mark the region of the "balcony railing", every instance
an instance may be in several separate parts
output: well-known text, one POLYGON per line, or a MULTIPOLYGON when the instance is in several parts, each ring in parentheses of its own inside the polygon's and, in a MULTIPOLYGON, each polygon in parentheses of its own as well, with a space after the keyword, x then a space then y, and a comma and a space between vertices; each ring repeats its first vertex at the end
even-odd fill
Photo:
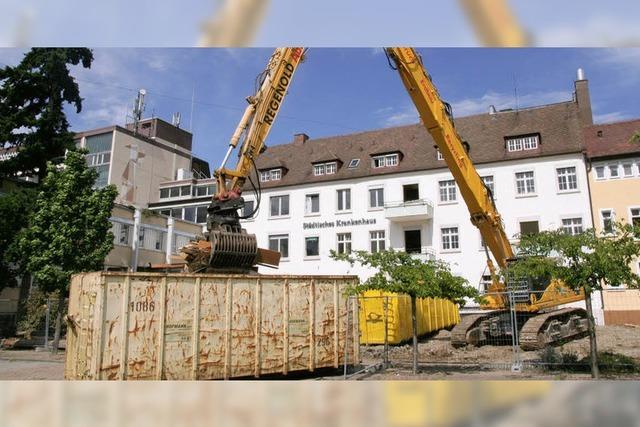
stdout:
POLYGON ((385 217, 392 221, 406 221, 425 220, 433 218, 433 203, 427 199, 419 199, 410 201, 390 202, 385 203, 385 217))

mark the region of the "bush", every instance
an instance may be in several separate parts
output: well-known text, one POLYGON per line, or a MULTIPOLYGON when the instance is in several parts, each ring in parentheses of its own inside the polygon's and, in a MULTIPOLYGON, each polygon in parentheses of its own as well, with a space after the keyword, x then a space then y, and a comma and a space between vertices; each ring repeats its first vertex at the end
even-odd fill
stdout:
MULTIPOLYGON (((577 353, 569 352, 563 353, 552 347, 548 347, 539 351, 540 361, 545 364, 545 367, 550 370, 558 370, 577 373, 586 373, 591 372, 589 355, 581 358, 577 353)), ((602 373, 614 374, 627 373, 640 373, 640 362, 631 357, 622 354, 605 351, 603 352, 598 352, 598 365, 602 373)))
POLYGON ((57 312, 58 298, 58 292, 48 294, 39 289, 35 289, 30 294, 26 301, 23 314, 18 322, 18 334, 29 339, 36 332, 44 332, 47 304, 47 298, 50 298, 50 312, 52 317, 50 320, 50 328, 53 327, 54 320, 53 316, 57 312))

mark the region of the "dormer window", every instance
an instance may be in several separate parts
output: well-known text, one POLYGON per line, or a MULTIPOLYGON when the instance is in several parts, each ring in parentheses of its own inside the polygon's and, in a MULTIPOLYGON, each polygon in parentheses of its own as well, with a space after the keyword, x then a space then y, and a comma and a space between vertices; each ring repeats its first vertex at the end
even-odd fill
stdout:
POLYGON ((440 161, 444 160, 444 158, 440 150, 439 149, 435 150, 437 151, 437 160, 440 161))
POLYGON ((535 134, 536 135, 531 135, 511 137, 506 138, 507 151, 510 152, 524 151, 537 149, 539 144, 539 135, 535 134))
POLYGON ((316 164, 314 164, 314 175, 317 176, 328 175, 335 174, 337 171, 337 162, 333 161, 335 162, 331 162, 316 164))
POLYGON ((399 153, 392 153, 394 154, 379 155, 373 156, 372 161, 372 167, 375 168, 390 167, 397 166, 399 162, 399 153))
POLYGON ((282 176, 282 169, 280 168, 277 168, 273 169, 260 171, 260 181, 262 182, 275 181, 281 180, 282 176))

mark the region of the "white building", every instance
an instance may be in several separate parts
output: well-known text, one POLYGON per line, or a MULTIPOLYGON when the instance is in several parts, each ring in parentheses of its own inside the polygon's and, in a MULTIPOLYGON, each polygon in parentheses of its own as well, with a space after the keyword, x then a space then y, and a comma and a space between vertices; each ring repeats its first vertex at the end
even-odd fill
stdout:
MULTIPOLYGON (((257 234, 259 246, 281 251, 282 259, 278 272, 296 274, 358 274, 364 279, 371 271, 330 259, 330 250, 374 250, 390 248, 412 252, 423 258, 434 257, 449 262, 454 272, 466 278, 470 284, 479 286, 486 272, 486 258, 479 232, 470 222, 468 210, 449 171, 424 127, 420 124, 321 139, 310 139, 304 134, 296 135, 292 143, 272 146, 258 159, 262 188, 260 206, 253 218, 243 223, 248 232, 257 234)), ((469 154, 493 194, 507 233, 516 242, 519 234, 563 227, 572 232, 592 227, 587 175, 583 155, 582 128, 592 122, 587 81, 578 80, 574 100, 515 111, 501 111, 460 118, 455 121, 459 134, 470 146, 469 154)), ((258 203, 255 194, 247 188, 243 194, 251 209, 258 203)), ((261 272, 267 274, 276 272, 264 267, 261 272)))

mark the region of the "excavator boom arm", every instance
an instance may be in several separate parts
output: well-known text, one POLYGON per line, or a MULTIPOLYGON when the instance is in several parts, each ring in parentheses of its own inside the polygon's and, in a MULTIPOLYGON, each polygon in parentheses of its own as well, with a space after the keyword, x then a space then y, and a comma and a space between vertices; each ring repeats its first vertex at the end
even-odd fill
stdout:
POLYGON ((392 59, 406 89, 413 101, 424 125, 433 138, 457 184, 470 213, 472 223, 478 227, 484 241, 500 267, 505 268, 508 260, 515 256, 503 227, 501 217, 494 204, 492 197, 471 161, 467 147, 455 129, 450 113, 450 109, 441 99, 436 88, 424 68, 421 59, 413 48, 386 48, 387 55, 392 59))

